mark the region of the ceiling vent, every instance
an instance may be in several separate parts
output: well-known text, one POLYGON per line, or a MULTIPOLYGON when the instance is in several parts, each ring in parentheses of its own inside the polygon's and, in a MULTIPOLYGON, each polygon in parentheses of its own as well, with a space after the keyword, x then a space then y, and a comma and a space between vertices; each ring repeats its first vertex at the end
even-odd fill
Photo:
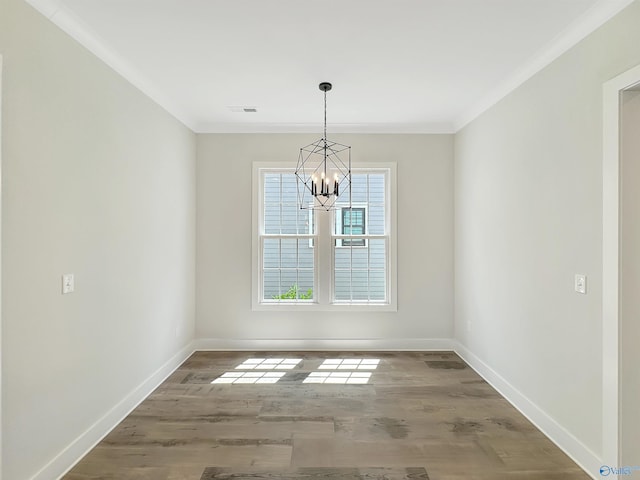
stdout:
POLYGON ((253 106, 228 106, 229 110, 235 113, 257 113, 257 107, 253 106))

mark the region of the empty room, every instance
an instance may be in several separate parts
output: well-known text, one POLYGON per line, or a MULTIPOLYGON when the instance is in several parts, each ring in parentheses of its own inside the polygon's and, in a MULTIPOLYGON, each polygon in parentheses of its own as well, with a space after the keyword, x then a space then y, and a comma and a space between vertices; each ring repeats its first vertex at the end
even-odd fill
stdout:
POLYGON ((353 0, 314 2, 299 0, 0 0, 1 315, 0 320, 0 480, 409 480, 564 480, 640 478, 640 192, 640 0, 353 0))

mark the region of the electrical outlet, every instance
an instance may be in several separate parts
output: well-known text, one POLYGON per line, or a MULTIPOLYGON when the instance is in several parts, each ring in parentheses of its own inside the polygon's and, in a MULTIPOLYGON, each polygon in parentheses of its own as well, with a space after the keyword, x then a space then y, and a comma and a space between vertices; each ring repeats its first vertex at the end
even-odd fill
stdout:
POLYGON ((574 288, 576 292, 582 294, 586 294, 586 275, 577 274, 575 275, 574 284, 574 288))
POLYGON ((62 294, 66 294, 74 292, 75 285, 74 284, 74 274, 63 274, 62 277, 62 294))

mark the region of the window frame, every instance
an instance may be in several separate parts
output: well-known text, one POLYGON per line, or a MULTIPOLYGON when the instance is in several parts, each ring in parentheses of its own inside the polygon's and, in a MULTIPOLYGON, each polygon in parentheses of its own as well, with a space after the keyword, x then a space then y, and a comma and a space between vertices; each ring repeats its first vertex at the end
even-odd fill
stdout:
MULTIPOLYGON (((335 233, 336 218, 335 211, 313 215, 315 223, 312 234, 307 235, 299 234, 293 235, 289 238, 307 238, 314 244, 314 275, 314 300, 267 300, 262 298, 263 242, 265 235, 262 229, 264 225, 264 173, 294 172, 295 165, 288 162, 253 162, 252 187, 252 310, 261 311, 397 311, 397 190, 396 186, 397 166, 395 162, 360 163, 352 170, 352 174, 367 173, 386 173, 385 194, 385 235, 375 236, 387 240, 386 275, 386 302, 377 302, 337 301, 333 298, 335 289, 335 248, 367 248, 360 246, 338 246, 336 240, 348 236, 335 233), (319 217, 326 214, 331 216, 324 219, 324 230, 320 225, 319 217), (322 251, 331 258, 320 258, 322 251), (324 243, 324 248, 319 244, 324 243)), ((359 208, 359 204, 355 201, 351 208, 359 208)), ((365 230, 368 221, 365 217, 365 230)))

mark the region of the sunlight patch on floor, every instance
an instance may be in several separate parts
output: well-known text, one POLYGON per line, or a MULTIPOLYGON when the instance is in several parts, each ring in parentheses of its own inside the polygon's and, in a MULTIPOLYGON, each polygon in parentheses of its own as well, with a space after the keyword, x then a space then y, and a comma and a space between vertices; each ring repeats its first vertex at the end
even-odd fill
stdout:
POLYGON ((260 370, 264 369, 287 370, 292 369, 303 360, 299 358, 276 358, 272 359, 264 358, 249 358, 235 368, 241 370, 260 369, 260 370))
MULTIPOLYGON (((369 358, 333 358, 331 359, 324 359, 320 365, 316 367, 319 371, 312 371, 301 383, 314 384, 368 384, 372 374, 371 370, 377 369, 381 359, 369 358), (361 370, 370 370, 365 373, 361 370)), ((248 358, 235 367, 235 371, 226 372, 211 382, 213 384, 276 384, 287 372, 276 372, 272 370, 292 370, 302 362, 302 358, 248 358), (267 370, 265 373, 256 370, 267 370)))
POLYGON ((307 378, 303 380, 303 383, 335 384, 367 384, 371 376, 371 372, 311 372, 307 378))
POLYGON ((273 384, 278 382, 285 374, 285 372, 227 372, 210 383, 215 384, 273 384))
POLYGON ((325 359, 318 369, 339 370, 373 370, 377 369, 380 359, 325 359))

